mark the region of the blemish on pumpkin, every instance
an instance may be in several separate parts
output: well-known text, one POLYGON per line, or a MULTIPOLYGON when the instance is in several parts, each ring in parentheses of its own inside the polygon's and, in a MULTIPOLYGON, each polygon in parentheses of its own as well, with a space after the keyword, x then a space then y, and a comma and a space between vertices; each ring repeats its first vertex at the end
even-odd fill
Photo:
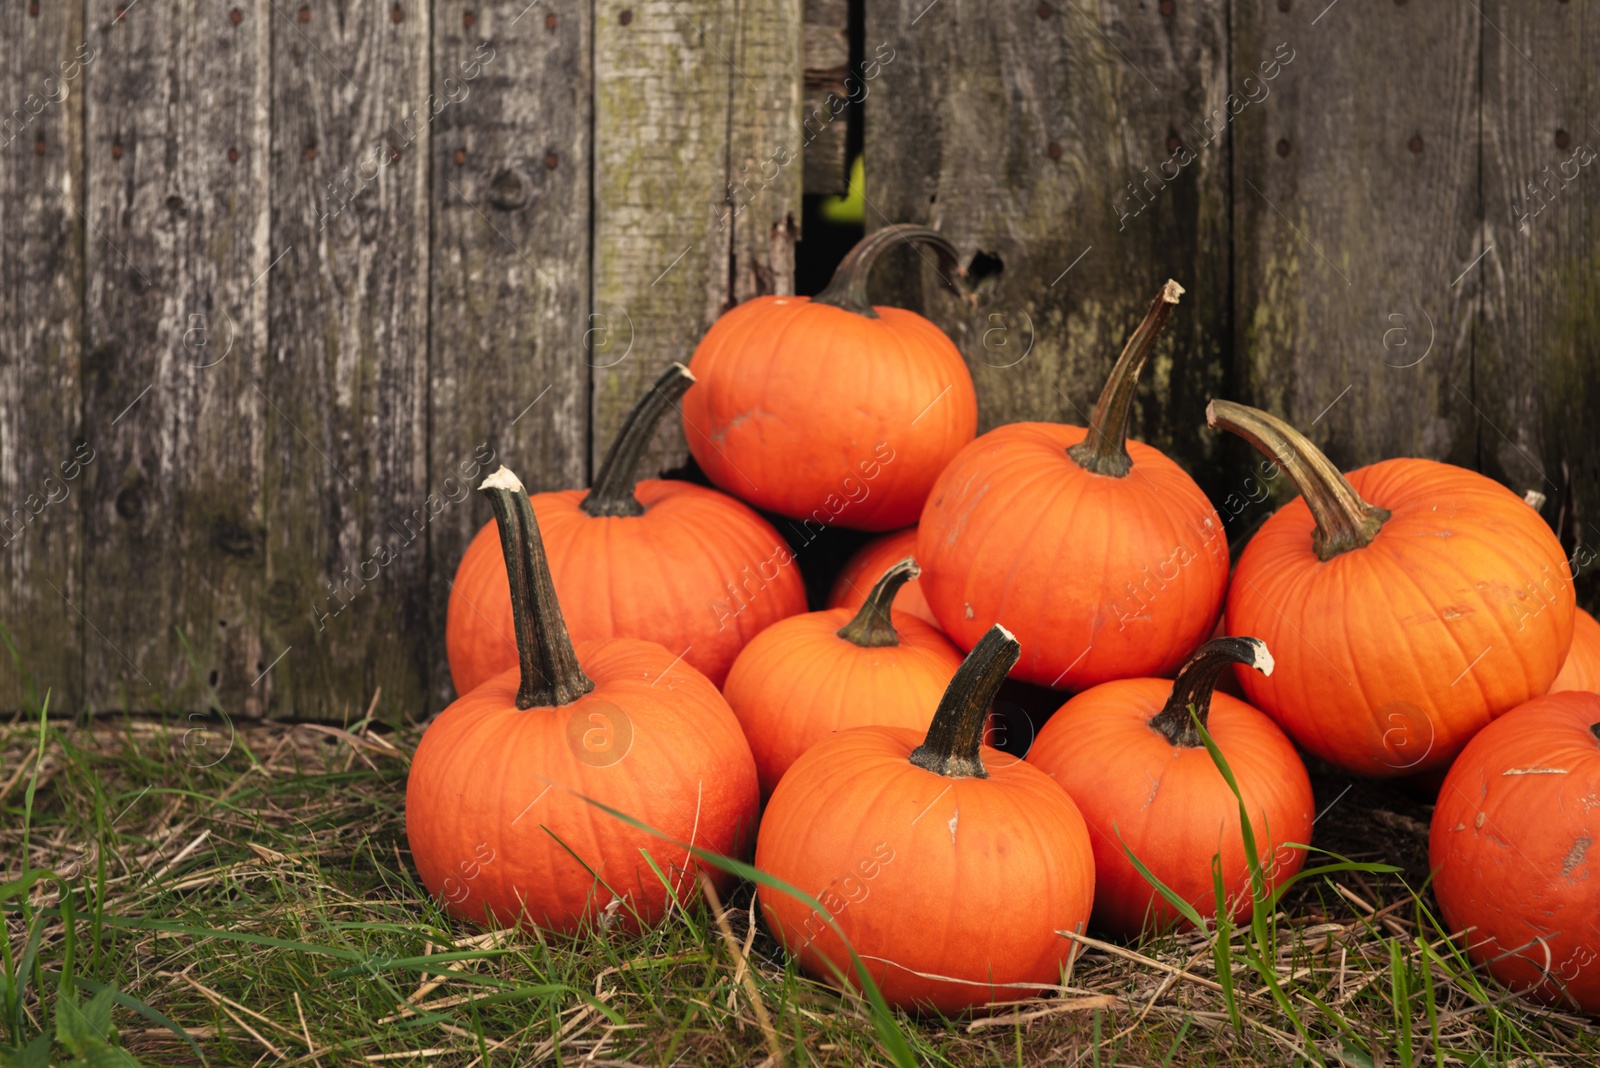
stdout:
POLYGON ((1512 776, 1547 774, 1569 774, 1568 769, 1560 768, 1535 767, 1508 769, 1501 773, 1503 777, 1512 776))
POLYGON ((974 611, 970 603, 965 603, 965 613, 964 618, 969 619, 974 618, 974 611))
POLYGON ((1441 617, 1446 620, 1453 620, 1462 618, 1471 612, 1464 612, 1454 607, 1447 607, 1441 611, 1441 617))
POLYGON ((1569 876, 1583 860, 1588 848, 1593 844, 1593 839, 1586 835, 1578 838, 1564 860, 1563 866, 1560 873, 1563 877, 1569 876))
POLYGON ((1476 816, 1474 822, 1475 829, 1481 829, 1486 821, 1486 814, 1480 810, 1476 816))
POLYGON ((956 842, 956 835, 959 816, 959 810, 957 810, 948 822, 947 825, 951 834, 952 844, 956 842))
POLYGON ((1466 828, 1465 824, 1458 823, 1455 827, 1451 828, 1452 832, 1459 832, 1465 830, 1466 828))

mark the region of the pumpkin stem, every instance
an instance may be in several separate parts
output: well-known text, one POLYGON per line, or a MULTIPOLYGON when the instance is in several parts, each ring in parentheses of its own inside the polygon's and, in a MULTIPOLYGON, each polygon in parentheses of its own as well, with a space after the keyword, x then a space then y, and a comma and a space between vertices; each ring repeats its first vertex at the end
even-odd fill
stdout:
POLYGON ((856 615, 843 627, 836 631, 837 636, 861 647, 887 647, 899 645, 899 636, 892 623, 890 613, 892 602, 906 582, 920 575, 920 568, 912 557, 906 557, 891 566, 876 583, 856 615))
POLYGON ((945 236, 930 228, 909 224, 895 224, 877 230, 863 238, 839 263, 828 285, 812 298, 813 302, 837 307, 868 318, 879 318, 867 295, 867 278, 878 257, 893 246, 903 242, 910 245, 922 244, 931 248, 936 254, 945 284, 959 296, 967 296, 954 279, 963 279, 967 273, 960 263, 958 250, 945 236))
POLYGON ((1202 742, 1194 722, 1206 726, 1213 692, 1222 671, 1232 664, 1245 664, 1268 676, 1272 674, 1274 661, 1263 640, 1251 637, 1220 637, 1204 643, 1181 668, 1173 684, 1171 693, 1162 711, 1148 721, 1149 726, 1161 734, 1175 747, 1200 747, 1202 742))
POLYGON ((1068 455, 1082 467, 1090 472, 1111 477, 1125 477, 1133 466, 1126 448, 1129 420, 1140 374, 1157 339, 1185 289, 1170 278, 1152 302, 1142 321, 1129 338, 1110 375, 1093 411, 1085 439, 1067 449, 1068 455))
POLYGON ((594 689, 594 684, 581 669, 562 616, 538 527, 525 488, 513 473, 503 466, 484 479, 478 490, 487 496, 494 510, 508 574, 521 676, 516 702, 519 709, 566 706, 594 689))
POLYGON ((659 422, 668 410, 675 409, 680 398, 696 380, 687 367, 675 362, 662 373, 629 413, 606 455, 580 508, 589 516, 642 516, 645 510, 636 497, 637 469, 659 422))
POLYGON ((910 753, 910 762, 923 769, 952 778, 985 778, 989 775, 980 758, 980 748, 988 711, 1001 684, 1020 657, 1020 644, 1008 630, 996 623, 975 645, 953 677, 938 706, 923 743, 910 753))
POLYGON ((1227 401, 1212 401, 1207 407, 1207 426, 1225 429, 1245 439, 1286 470, 1303 495, 1317 525, 1312 540, 1317 557, 1324 562, 1345 551, 1370 545, 1392 513, 1364 501, 1331 461, 1312 442, 1283 420, 1257 409, 1227 401))

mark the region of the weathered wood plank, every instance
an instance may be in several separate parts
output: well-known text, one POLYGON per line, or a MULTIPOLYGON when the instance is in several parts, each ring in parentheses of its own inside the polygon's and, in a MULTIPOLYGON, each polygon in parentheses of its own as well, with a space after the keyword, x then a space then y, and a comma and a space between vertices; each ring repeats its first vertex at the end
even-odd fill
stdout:
POLYGON ((830 93, 836 100, 849 101, 852 90, 846 86, 849 69, 848 0, 803 0, 804 83, 802 101, 802 121, 808 120, 803 152, 803 187, 806 194, 843 195, 848 188, 847 128, 853 104, 828 106, 830 93))
POLYGON ((87 214, 94 238, 87 244, 88 355, 84 373, 86 432, 100 454, 87 470, 84 616, 88 622, 83 668, 91 704, 99 708, 206 708, 214 702, 231 714, 261 715, 265 690, 252 685, 264 668, 259 609, 265 574, 259 379, 266 332, 264 289, 251 285, 267 266, 268 28, 255 10, 234 21, 226 8, 190 1, 132 6, 95 34, 102 55, 87 70, 87 214))
POLYGON ((0 655, 0 710, 17 710, 51 692, 53 709, 77 711, 82 705, 82 622, 72 606, 81 603, 83 462, 96 456, 94 443, 84 440, 81 423, 83 338, 82 93, 85 65, 96 62, 95 43, 86 39, 82 5, 9 3, 0 14, 0 31, 7 43, 0 64, 0 280, 0 620, 18 645, 21 673, 8 655, 0 655))
POLYGON ((271 360, 265 388, 268 558, 267 649, 275 709, 298 716, 358 717, 381 686, 380 716, 418 715, 426 705, 428 663, 426 544, 429 523, 448 504, 432 487, 426 461, 429 218, 428 171, 435 146, 429 121, 445 90, 431 92, 427 8, 408 0, 380 4, 355 0, 304 0, 304 5, 273 6, 272 268, 267 274, 271 360))
POLYGON ((794 293, 794 246, 802 215, 801 192, 804 167, 799 119, 804 58, 801 0, 749 0, 741 4, 736 43, 730 58, 733 64, 727 198, 734 213, 730 225, 734 302, 759 295, 794 293))
MULTIPOLYGON (((730 236, 732 208, 727 199, 731 79, 739 78, 730 61, 737 39, 734 0, 712 0, 687 6, 668 0, 606 0, 595 5, 593 307, 591 468, 600 458, 630 408, 668 360, 687 360, 699 338, 730 302, 730 236)), ((680 427, 665 425, 640 468, 647 473, 680 465, 688 456, 680 427)))
MULTIPOLYGON (((588 426, 589 229, 590 5, 566 0, 526 10, 434 8, 434 84, 459 98, 434 121, 430 428, 429 486, 449 500, 477 484, 461 477, 487 454, 513 467, 533 491, 582 486, 586 477, 588 426)), ((430 681, 435 708, 455 696, 445 656, 444 628, 451 579, 470 538, 490 515, 473 493, 430 525, 430 681)))
POLYGON ((1600 405, 1600 78, 1593 58, 1600 53, 1600 12, 1593 3, 1531 6, 1491 1, 1482 11, 1499 28, 1483 30, 1483 227, 1485 244, 1494 246, 1481 265, 1483 291, 1481 325, 1475 344, 1474 402, 1478 410, 1477 447, 1483 470, 1518 490, 1537 489, 1547 495, 1544 513, 1556 523, 1580 579, 1580 598, 1592 605, 1600 587, 1600 444, 1593 430, 1593 414, 1600 405))
POLYGON ((1475 461, 1470 340, 1485 247, 1478 221, 1479 41, 1483 31, 1473 5, 1294 5, 1288 13, 1274 0, 1239 0, 1234 7, 1234 70, 1243 72, 1269 60, 1284 62, 1267 101, 1244 108, 1234 124, 1237 397, 1288 417, 1346 467, 1393 456, 1426 456, 1471 465, 1475 461))
POLYGON ((1224 13, 1208 5, 1177 4, 1173 18, 1160 14, 1157 5, 929 5, 923 0, 867 5, 864 55, 869 91, 865 149, 867 227, 912 220, 939 227, 975 260, 975 275, 990 275, 976 314, 938 291, 939 281, 915 256, 902 256, 898 270, 917 272, 912 286, 884 284, 879 294, 919 305, 952 336, 969 360, 980 402, 980 431, 1015 420, 1054 419, 1084 423, 1120 346, 1166 277, 1176 278, 1188 291, 1145 376, 1134 434, 1193 465, 1210 455, 1214 444, 1203 431, 1203 404, 1225 385, 1230 302, 1227 149, 1224 140, 1196 137, 1195 126, 1228 94, 1224 13), (1176 158, 1168 182, 1146 177, 1176 158), (1145 201, 1135 199, 1134 186, 1149 180, 1145 201))

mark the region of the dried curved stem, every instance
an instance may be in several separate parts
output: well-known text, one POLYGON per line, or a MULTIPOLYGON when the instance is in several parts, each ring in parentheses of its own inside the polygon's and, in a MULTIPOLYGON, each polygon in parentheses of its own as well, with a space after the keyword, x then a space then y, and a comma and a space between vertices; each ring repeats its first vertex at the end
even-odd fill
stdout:
POLYGON ((1087 433, 1083 441, 1068 448, 1068 455, 1087 471, 1112 477, 1125 477, 1133 464, 1126 448, 1132 403, 1136 394, 1139 376, 1160 334, 1185 289, 1169 278, 1152 302, 1144 318, 1129 338, 1103 389, 1091 417, 1087 433))
POLYGON ((485 479, 478 489, 487 496, 494 510, 508 574, 521 677, 516 703, 519 709, 566 706, 594 689, 594 684, 581 669, 562 616, 535 517, 523 484, 503 465, 485 479))
POLYGON ((631 410, 605 457, 580 507, 589 516, 641 516, 646 511, 636 497, 637 469, 661 418, 670 410, 675 410, 678 402, 696 379, 682 363, 672 363, 657 379, 631 410))
POLYGON ((875 231, 858 242, 838 265, 828 285, 812 298, 813 302, 840 308, 870 318, 878 317, 868 297, 866 286, 871 269, 883 253, 898 244, 924 245, 935 251, 944 283, 956 294, 966 296, 956 280, 965 278, 966 272, 960 261, 958 250, 945 236, 929 228, 911 224, 894 224, 875 231))
POLYGON ((1220 674, 1232 664, 1246 664, 1266 675, 1272 675, 1274 661, 1263 640, 1251 637, 1223 637, 1209 641, 1200 647, 1179 671, 1170 695, 1162 711, 1148 721, 1149 726, 1160 733, 1175 747, 1198 747, 1203 744, 1194 720, 1204 727, 1207 723, 1212 695, 1220 674))
POLYGON ((912 557, 907 557, 892 565, 875 584, 857 614, 843 627, 836 631, 837 636, 861 647, 889 647, 899 645, 899 636, 891 621, 891 607, 893 600, 906 583, 920 575, 920 568, 912 557))
POLYGON ((909 755, 910 762, 923 769, 952 778, 987 778, 988 773, 982 762, 979 750, 989 709, 1002 682, 1020 657, 1020 644, 1009 631, 997 624, 991 628, 970 652, 947 687, 923 742, 909 755))
POLYGON ((1228 401, 1212 401, 1207 407, 1207 426, 1225 429, 1245 439, 1286 470, 1303 495, 1316 523, 1312 547, 1323 562, 1341 553, 1370 545, 1391 513, 1362 499, 1342 474, 1312 442, 1286 422, 1263 411, 1228 401))

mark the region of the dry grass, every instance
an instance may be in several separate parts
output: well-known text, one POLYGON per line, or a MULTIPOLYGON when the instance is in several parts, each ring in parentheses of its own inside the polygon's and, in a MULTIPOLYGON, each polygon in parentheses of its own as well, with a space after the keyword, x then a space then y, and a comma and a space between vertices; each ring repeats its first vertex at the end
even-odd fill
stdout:
POLYGON ((890 1064, 896 1034, 917 1062, 957 1065, 1344 1064, 1594 1065, 1600 1057, 1597 1023, 1523 1003, 1472 970, 1412 887, 1425 880, 1427 804, 1398 786, 1319 777, 1317 845, 1365 861, 1392 861, 1399 873, 1346 872, 1301 884, 1269 920, 1226 936, 1195 931, 1122 946, 1090 935, 1053 995, 961 1020, 875 1019, 869 1004, 800 977, 756 921, 748 883, 721 907, 705 902, 639 938, 598 931, 575 942, 551 942, 532 932, 478 930, 447 918, 418 886, 407 855, 402 806, 407 760, 418 733, 370 726, 258 725, 226 725, 130 718, 48 726, 20 719, 0 729, 0 850, 7 940, 4 974, 27 984, 0 1027, 0 1042, 19 1045, 108 983, 122 993, 112 1015, 122 1052, 80 1042, 93 1063, 288 1065, 735 1064, 890 1064), (70 887, 75 933, 69 959, 60 888, 70 887), (13 880, 42 868, 61 876, 21 890, 13 880), (150 1017, 157 1014, 188 1033, 185 1040, 150 1017), (76 993, 61 993, 62 972, 76 979, 76 993))

